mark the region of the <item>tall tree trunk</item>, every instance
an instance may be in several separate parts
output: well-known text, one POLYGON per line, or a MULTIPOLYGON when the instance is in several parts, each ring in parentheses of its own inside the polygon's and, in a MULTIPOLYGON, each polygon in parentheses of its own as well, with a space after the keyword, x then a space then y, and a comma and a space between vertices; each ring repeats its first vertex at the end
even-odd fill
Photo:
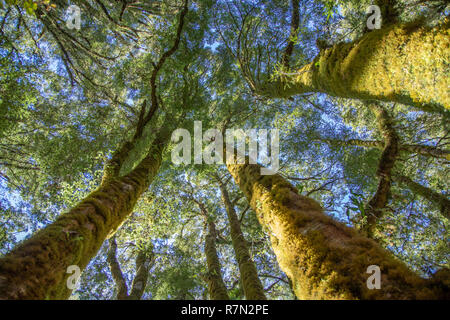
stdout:
POLYGON ((392 170, 398 155, 398 143, 399 139, 394 127, 393 121, 386 109, 377 105, 371 105, 370 107, 375 115, 379 129, 384 139, 384 148, 378 164, 378 168, 376 174, 379 178, 379 183, 376 191, 374 195, 367 204, 366 211, 367 220, 363 227, 368 236, 372 238, 376 229, 377 221, 383 216, 385 207, 387 205, 391 187, 391 172, 392 170))
POLYGON ((221 267, 216 248, 216 240, 217 234, 215 224, 213 221, 208 218, 205 218, 205 225, 207 226, 208 232, 205 238, 205 246, 204 248, 206 257, 208 273, 206 276, 206 280, 208 284, 209 295, 211 300, 229 300, 229 296, 222 276, 221 267))
MULTIPOLYGON (((450 151, 436 147, 426 145, 414 144, 400 144, 399 147, 399 151, 410 153, 414 153, 429 157, 437 158, 443 159, 450 160, 450 151)), ((349 146, 357 146, 371 148, 384 149, 384 142, 377 140, 369 140, 351 139, 347 140, 331 139, 325 139, 321 138, 316 140, 327 142, 332 145, 349 146)))
POLYGON ((115 283, 117 293, 115 297, 119 300, 125 300, 128 296, 128 288, 119 263, 116 256, 117 249, 117 245, 116 240, 114 235, 109 241, 109 249, 107 255, 107 261, 109 265, 112 277, 115 283))
POLYGON ((123 176, 119 174, 123 163, 139 138, 142 138, 145 126, 151 121, 159 107, 157 96, 157 83, 158 74, 167 60, 178 50, 185 17, 188 11, 188 0, 185 0, 183 8, 180 13, 174 44, 167 50, 163 52, 157 63, 153 63, 153 68, 150 81, 151 102, 150 109, 146 111, 146 101, 141 108, 135 133, 132 140, 123 144, 121 148, 115 152, 105 168, 101 185, 97 190, 91 193, 74 208, 58 217, 55 222, 42 229, 30 238, 19 245, 4 257, 0 259, 0 299, 61 299, 68 298, 71 292, 65 281, 68 276, 66 267, 76 265, 82 271, 95 255, 106 238, 112 235, 132 212, 133 208, 141 194, 146 191, 159 169, 162 159, 162 152, 169 138, 168 127, 163 128, 158 134, 146 156, 135 169, 123 176))
MULTIPOLYGON (((0 260, 0 299, 65 299, 69 297, 72 291, 67 287, 66 279, 71 275, 66 272, 69 266, 74 265, 83 270, 95 255, 106 238, 112 235, 131 213, 135 204, 142 193, 146 191, 159 169, 162 158, 162 152, 168 138, 166 133, 155 140, 148 154, 135 169, 125 176, 117 175, 126 152, 116 152, 105 170, 103 180, 99 188, 91 193, 69 212, 61 214, 56 221, 35 233, 32 237, 18 245, 9 253, 0 260)), ((125 144, 124 148, 129 149, 130 144, 125 144)))
POLYGON ((312 92, 319 92, 338 97, 395 102, 414 106, 424 111, 445 113, 445 110, 450 108, 449 77, 450 68, 448 64, 450 40, 450 19, 444 23, 431 29, 418 23, 400 24, 390 24, 378 30, 374 30, 367 33, 358 40, 351 43, 340 43, 321 51, 315 59, 296 72, 282 75, 275 80, 260 84, 252 84, 253 90, 258 94, 272 98, 287 98, 294 95, 312 92))
POLYGON ((256 267, 252 259, 245 239, 241 229, 239 220, 232 203, 230 201, 228 192, 225 185, 220 180, 219 184, 223 200, 226 210, 230 226, 230 230, 233 247, 238 264, 242 283, 245 296, 247 300, 266 300, 263 286, 258 276, 256 267))
POLYGON ((128 298, 130 300, 139 300, 141 299, 147 285, 148 278, 150 269, 154 260, 154 256, 152 252, 148 252, 140 250, 137 255, 135 263, 136 274, 132 282, 131 291, 128 298))
POLYGON ((117 244, 116 244, 115 236, 110 239, 110 247, 108 251, 107 258, 113 279, 116 285, 117 293, 116 298, 119 300, 140 300, 145 290, 147 283, 149 271, 154 260, 154 256, 153 252, 148 252, 144 250, 139 250, 136 257, 135 265, 136 273, 133 279, 130 293, 128 293, 128 288, 119 263, 116 256, 117 252, 117 244))
POLYGON ((260 176, 260 165, 242 164, 227 164, 228 169, 254 209, 262 226, 268 229, 273 248, 281 268, 292 281, 295 293, 299 299, 387 299, 444 298, 450 289, 436 279, 432 281, 426 280, 419 277, 375 242, 361 235, 355 230, 335 221, 324 213, 320 205, 312 199, 299 195, 296 189, 279 175, 260 176), (381 289, 367 289, 368 276, 367 269, 371 265, 378 265, 381 270, 381 289))
POLYGON ((428 200, 436 206, 440 211, 442 215, 448 219, 450 219, 450 200, 444 195, 439 193, 416 182, 412 180, 408 177, 402 175, 398 175, 394 174, 394 180, 404 185, 410 189, 414 193, 419 195, 428 200))

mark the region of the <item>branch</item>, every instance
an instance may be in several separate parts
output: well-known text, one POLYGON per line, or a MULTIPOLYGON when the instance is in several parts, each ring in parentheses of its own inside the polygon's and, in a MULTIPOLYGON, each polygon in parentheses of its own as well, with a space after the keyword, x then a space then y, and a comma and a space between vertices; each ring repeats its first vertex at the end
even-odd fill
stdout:
POLYGON ((398 143, 399 139, 397 134, 394 129, 392 120, 386 109, 378 105, 371 105, 370 108, 375 115, 377 120, 379 129, 384 137, 384 149, 379 162, 376 175, 379 177, 379 182, 377 190, 366 206, 366 211, 367 221, 363 228, 367 233, 369 237, 372 237, 375 230, 377 220, 383 215, 383 210, 387 204, 391 186, 391 172, 399 153, 398 143))
POLYGON ((292 0, 292 9, 291 26, 289 40, 288 44, 284 52, 282 60, 282 64, 285 68, 286 70, 289 69, 289 62, 290 58, 292 55, 295 43, 294 39, 296 38, 298 32, 299 24, 299 0, 292 0))
POLYGON ((122 300, 126 299, 128 296, 128 289, 123 274, 121 270, 120 265, 116 257, 117 245, 115 235, 110 240, 109 245, 109 249, 107 255, 107 260, 109 264, 112 276, 116 285, 118 291, 117 295, 117 299, 122 300))
POLYGON ((180 14, 180 17, 176 35, 175 41, 172 47, 161 56, 160 59, 154 68, 152 72, 150 83, 151 89, 151 106, 149 111, 144 121, 144 126, 151 120, 154 114, 158 108, 157 92, 156 80, 158 73, 163 66, 166 60, 177 51, 180 42, 182 29, 183 29, 184 21, 186 15, 188 11, 188 0, 185 0, 184 7, 180 14))

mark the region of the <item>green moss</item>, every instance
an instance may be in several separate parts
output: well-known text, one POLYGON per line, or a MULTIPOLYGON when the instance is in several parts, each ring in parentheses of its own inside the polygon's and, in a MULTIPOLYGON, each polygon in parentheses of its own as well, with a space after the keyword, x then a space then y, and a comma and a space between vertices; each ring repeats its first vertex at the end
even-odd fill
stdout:
POLYGON ((424 111, 446 113, 445 110, 450 108, 449 78, 450 70, 449 56, 450 44, 449 20, 447 22, 433 28, 429 28, 421 25, 416 22, 407 24, 392 24, 378 30, 374 30, 365 34, 362 38, 352 43, 340 43, 323 51, 309 64, 298 70, 297 76, 285 77, 264 85, 260 88, 260 94, 274 98, 286 98, 293 95, 311 92, 320 92, 335 96, 368 100, 378 100, 412 105, 424 111))
POLYGON ((325 215, 317 202, 297 194, 292 186, 277 174, 269 179, 259 177, 258 165, 228 165, 229 171, 244 191, 262 226, 269 229, 273 248, 280 266, 293 283, 294 290, 300 299, 395 299, 440 298, 445 290, 429 283, 412 272, 403 264, 372 240, 366 238, 355 231, 325 215), (369 290, 365 284, 369 276, 366 272, 368 265, 379 265, 382 273, 382 290, 369 290), (268 181, 272 181, 272 186, 267 186, 268 181))
MULTIPOLYGON (((61 299, 68 298, 71 292, 66 285, 66 280, 69 275, 66 272, 68 266, 77 265, 82 271, 89 262, 93 258, 108 235, 112 234, 130 214, 139 196, 146 190, 161 164, 161 154, 145 158, 138 167, 126 176, 122 177, 110 176, 103 180, 101 186, 68 212, 63 214, 53 223, 44 228, 22 243, 0 260, 0 299, 61 299)), ((156 149, 161 152, 161 148, 157 144, 156 149)), ((106 174, 111 173, 107 170, 106 174)))

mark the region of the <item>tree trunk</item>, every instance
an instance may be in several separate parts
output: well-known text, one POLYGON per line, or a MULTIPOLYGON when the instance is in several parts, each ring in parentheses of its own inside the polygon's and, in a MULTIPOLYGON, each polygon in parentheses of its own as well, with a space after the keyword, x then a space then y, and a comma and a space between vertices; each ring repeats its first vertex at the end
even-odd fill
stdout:
POLYGON ((277 79, 254 87, 255 93, 272 98, 287 98, 294 95, 312 92, 319 92, 338 97, 395 102, 414 106, 424 111, 446 113, 446 109, 450 109, 449 76, 450 68, 447 62, 449 58, 450 34, 450 19, 441 25, 430 28, 415 23, 403 24, 390 24, 381 29, 368 32, 357 41, 350 43, 339 43, 330 48, 323 49, 315 59, 295 73, 282 75, 277 79))
MULTIPOLYGON (((414 144, 400 144, 399 147, 399 151, 406 152, 411 154, 414 153, 433 158, 450 160, 450 151, 431 146, 426 145, 414 144)), ((349 146, 357 146, 371 148, 376 148, 382 150, 384 149, 384 142, 377 140, 369 140, 351 139, 347 140, 331 139, 324 139, 320 138, 319 141, 323 141, 328 143, 332 145, 349 146)))
POLYGON ((119 300, 125 300, 128 296, 128 290, 125 278, 124 277, 119 263, 116 256, 117 249, 117 245, 116 240, 114 235, 110 240, 108 253, 107 254, 107 261, 109 265, 112 277, 115 283, 117 292, 116 297, 119 300))
POLYGON ((266 300, 266 297, 264 293, 264 289, 258 276, 256 267, 252 259, 243 234, 241 229, 239 220, 234 208, 229 198, 229 195, 225 185, 221 182, 219 182, 220 189, 222 194, 222 199, 225 205, 226 210, 230 226, 230 230, 233 247, 238 264, 243 287, 245 296, 247 300, 266 300))
POLYGON ((205 238, 205 248, 204 248, 206 257, 208 272, 206 276, 206 280, 208 284, 209 296, 211 300, 229 300, 229 296, 225 285, 223 281, 221 270, 221 265, 217 254, 216 245, 216 237, 217 237, 215 225, 213 221, 205 221, 208 229, 208 233, 205 238))
POLYGON ((394 127, 393 121, 386 109, 380 106, 372 105, 370 107, 376 117, 379 130, 383 136, 384 140, 384 148, 381 157, 379 161, 376 175, 379 177, 379 183, 376 192, 366 205, 366 213, 367 219, 363 226, 364 230, 370 238, 373 238, 378 220, 382 217, 389 198, 391 186, 391 172, 392 170, 398 155, 398 143, 399 139, 394 127))
POLYGON ((416 182, 412 180, 408 177, 401 175, 394 175, 394 179, 398 182, 404 185, 410 189, 414 193, 419 195, 428 200, 436 206, 440 211, 442 215, 448 219, 450 219, 450 200, 444 195, 439 193, 416 182))
POLYGON ((95 255, 106 238, 112 235, 130 214, 140 195, 148 189, 160 166, 162 158, 162 152, 168 137, 159 137, 153 144, 148 154, 135 169, 125 176, 120 177, 116 174, 124 158, 116 156, 122 152, 118 151, 112 159, 112 165, 106 168, 103 181, 97 190, 92 192, 70 211, 59 216, 56 221, 37 232, 29 239, 20 244, 0 260, 0 299, 67 299, 71 293, 65 280, 71 275, 66 273, 69 266, 74 265, 83 270, 95 255))
POLYGON ((131 286, 131 291, 128 297, 128 300, 139 300, 141 299, 147 285, 148 278, 150 269, 154 260, 154 256, 153 253, 146 252, 142 250, 140 250, 136 258, 136 263, 135 261, 136 269, 136 273, 131 286))
POLYGON ((135 265, 136 273, 131 286, 131 291, 129 294, 125 279, 123 276, 120 265, 116 257, 117 245, 114 236, 110 240, 110 247, 107 256, 107 260, 109 264, 112 276, 116 285, 117 291, 117 300, 140 300, 145 290, 147 283, 149 271, 154 258, 153 252, 148 252, 140 249, 136 258, 135 265))
POLYGON ((335 221, 324 213, 320 205, 312 199, 299 195, 296 189, 279 175, 260 176, 260 165, 242 164, 227 164, 228 169, 254 209, 261 224, 269 232, 273 248, 281 268, 292 281, 295 293, 299 299, 428 299, 448 297, 449 288, 437 280, 433 281, 424 280, 411 271, 402 263, 372 240, 362 236, 355 230, 335 221), (378 265, 381 270, 381 289, 370 290, 367 285, 369 276, 366 269, 371 265, 378 265))

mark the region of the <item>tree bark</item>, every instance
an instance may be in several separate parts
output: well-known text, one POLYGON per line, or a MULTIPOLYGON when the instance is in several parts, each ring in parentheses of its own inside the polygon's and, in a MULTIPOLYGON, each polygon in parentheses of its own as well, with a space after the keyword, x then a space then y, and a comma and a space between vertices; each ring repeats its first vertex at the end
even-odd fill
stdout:
POLYGON ((227 164, 229 171, 255 211, 262 226, 267 229, 270 235, 273 248, 281 268, 292 281, 295 293, 299 299, 425 299, 448 298, 449 286, 437 280, 429 281, 419 277, 374 241, 361 235, 355 230, 335 221, 324 213, 320 205, 312 199, 299 195, 296 189, 279 175, 260 176, 260 165, 242 164, 227 164), (370 275, 366 273, 369 265, 378 265, 381 270, 381 289, 368 289, 367 282, 370 275))
POLYGON ((142 250, 140 250, 137 255, 135 263, 136 273, 132 283, 131 290, 128 299, 131 300, 139 300, 141 299, 147 285, 149 271, 151 267, 154 260, 154 257, 153 253, 146 252, 142 250))
POLYGON ((393 121, 386 109, 377 105, 371 105, 370 107, 376 117, 379 130, 383 136, 384 140, 384 148, 381 157, 379 161, 376 175, 379 177, 379 183, 376 191, 374 195, 367 204, 366 209, 366 217, 367 219, 363 226, 363 229, 369 237, 373 238, 376 229, 377 221, 382 217, 389 198, 391 186, 391 173, 398 155, 398 143, 399 139, 394 127, 393 121))
POLYGON ((408 177, 401 175, 396 175, 395 173, 394 177, 395 181, 399 182, 407 187, 414 193, 419 195, 428 200, 436 206, 440 211, 443 217, 450 219, 450 200, 444 195, 439 193, 416 182, 412 180, 408 177))
POLYGON ((135 169, 125 176, 117 176, 118 168, 113 165, 105 170, 104 178, 99 188, 91 193, 69 212, 61 214, 53 223, 40 230, 29 239, 24 241, 0 260, 0 299, 67 299, 72 291, 67 287, 66 280, 71 274, 66 273, 68 266, 75 265, 83 270, 98 251, 105 239, 111 236, 131 213, 135 204, 142 193, 146 191, 159 169, 162 158, 162 152, 168 138, 168 134, 157 138, 154 142, 148 154, 135 169))
POLYGON ((128 293, 128 288, 124 277, 123 276, 120 265, 116 257, 117 247, 115 237, 110 238, 110 247, 108 251, 107 258, 110 267, 111 273, 117 288, 117 294, 116 296, 117 300, 140 300, 145 290, 147 283, 149 270, 154 258, 153 252, 147 252, 140 249, 136 257, 135 265, 136 273, 133 279, 130 293, 128 293))
MULTIPOLYGON (((399 151, 408 153, 412 154, 414 153, 429 157, 440 159, 450 160, 450 151, 436 147, 426 145, 414 144, 400 144, 399 147, 399 151)), ((331 139, 318 139, 318 140, 326 142, 332 145, 349 146, 357 146, 371 148, 376 148, 382 150, 384 149, 384 142, 377 140, 369 140, 351 139, 347 140, 331 139)))
POLYGON ((245 296, 247 300, 266 300, 263 286, 258 276, 257 270, 253 260, 252 259, 245 239, 241 229, 239 220, 234 208, 229 198, 229 195, 225 185, 220 180, 219 184, 223 200, 227 214, 230 226, 230 231, 233 247, 238 264, 245 296))
POLYGON ((208 232, 205 238, 205 244, 204 248, 206 257, 208 273, 207 272, 206 279, 208 286, 209 296, 211 300, 229 300, 229 296, 222 276, 221 267, 216 248, 216 238, 217 236, 215 224, 213 221, 208 218, 205 218, 205 223, 207 227, 208 232))
POLYGON ((117 249, 117 245, 116 240, 114 235, 110 240, 108 253, 107 254, 107 261, 109 265, 112 277, 116 285, 117 294, 116 296, 118 300, 125 300, 128 296, 128 288, 124 277, 119 263, 116 256, 117 249))
POLYGON ((450 68, 448 64, 450 40, 450 19, 444 23, 431 29, 418 23, 400 24, 390 24, 378 30, 374 30, 367 33, 358 40, 351 43, 339 43, 327 49, 323 49, 313 61, 303 67, 295 73, 282 75, 275 80, 252 86, 257 94, 271 98, 286 98, 295 95, 313 92, 319 92, 338 97, 395 102, 414 106, 426 112, 434 112, 447 113, 446 109, 450 109, 449 76, 450 68))

